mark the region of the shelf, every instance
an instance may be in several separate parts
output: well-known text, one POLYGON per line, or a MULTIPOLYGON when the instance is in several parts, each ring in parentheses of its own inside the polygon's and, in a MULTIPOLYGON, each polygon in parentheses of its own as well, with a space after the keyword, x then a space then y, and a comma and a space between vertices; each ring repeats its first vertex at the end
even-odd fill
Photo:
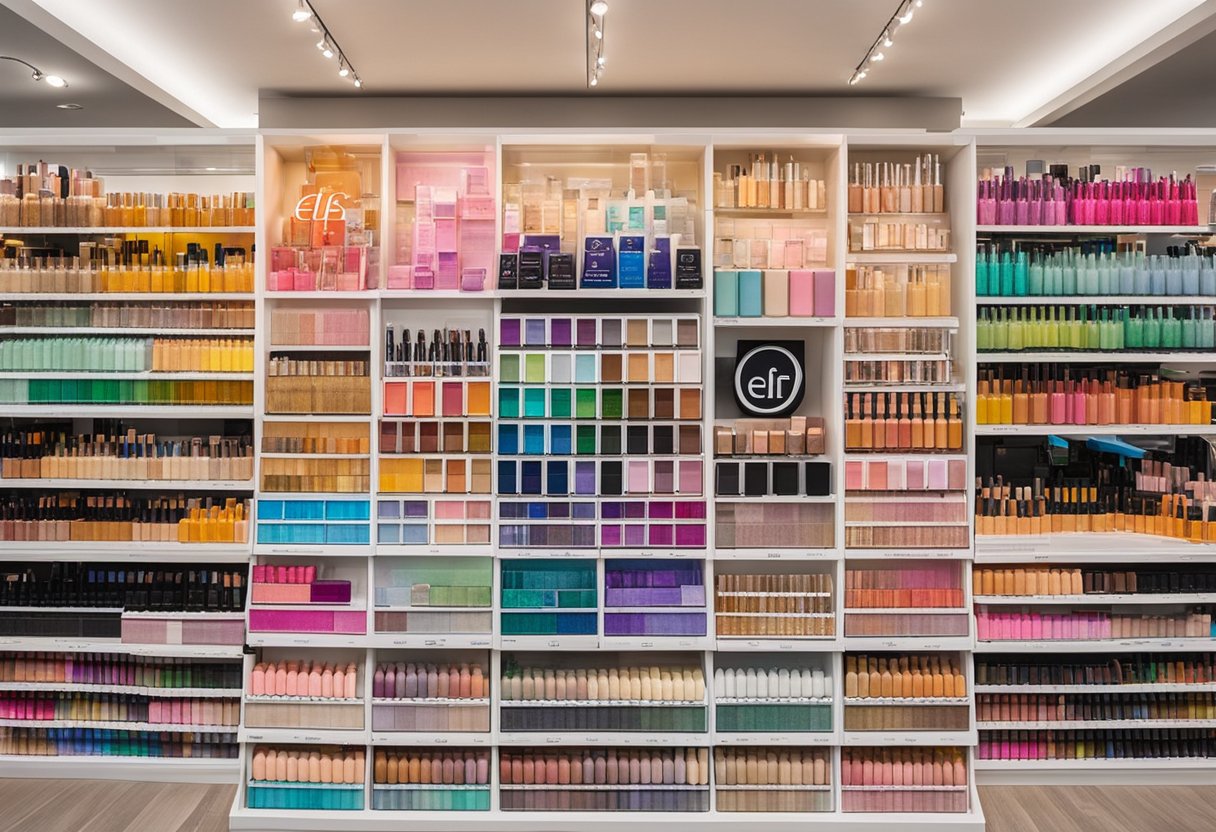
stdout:
POLYGON ((991 722, 977 721, 977 730, 1126 730, 1195 729, 1216 728, 1216 719, 1125 719, 1120 720, 1027 721, 991 722))
POLYGON ((406 300, 423 299, 446 300, 457 299, 466 300, 493 300, 501 294, 496 290, 470 291, 446 290, 402 289, 382 289, 378 291, 378 296, 383 300, 406 300))
POLYGON ((365 634, 310 633, 280 633, 246 632, 246 644, 251 647, 347 647, 364 648, 367 644, 365 634))
POLYGON ((820 328, 835 327, 841 325, 843 319, 836 317, 713 317, 713 324, 716 327, 749 328, 769 328, 773 327, 782 328, 820 328))
POLYGON ((832 746, 840 744, 840 734, 834 731, 818 732, 781 732, 777 733, 755 732, 727 732, 715 731, 711 738, 713 746, 832 746))
POLYGON ((1086 362, 1106 364, 1138 362, 1168 364, 1216 364, 1216 355, 1212 352, 1105 352, 1099 351, 1039 352, 1028 350, 1021 352, 979 352, 976 357, 979 364, 1036 362, 1041 363, 1077 363, 1086 362))
POLYGON ((924 746, 973 746, 978 744, 978 734, 976 730, 964 731, 942 731, 938 730, 916 731, 894 731, 886 730, 864 731, 846 731, 842 735, 842 745, 859 747, 924 746))
POLYGON ((413 634, 375 633, 365 637, 366 645, 375 649, 491 649, 494 645, 494 637, 490 634, 413 634))
POLYGON ((1027 435, 1040 436, 1050 435, 1073 436, 1207 436, 1216 435, 1216 425, 1161 424, 1113 425, 977 425, 975 431, 977 436, 1027 435))
POLYGON ((810 561, 834 561, 841 559, 841 550, 836 548, 820 549, 776 548, 772 549, 760 548, 741 548, 731 549, 717 548, 712 555, 712 559, 716 561, 729 560, 787 560, 810 561))
POLYGON ((330 291, 324 290, 311 290, 307 291, 266 291, 264 297, 267 301, 286 300, 336 300, 340 299, 361 300, 365 301, 377 298, 379 294, 377 290, 342 291, 334 290, 330 291))
POLYGON ((1085 563, 1216 562, 1216 544, 1198 544, 1172 538, 1131 533, 1109 532, 1035 535, 975 536, 976 563, 1085 563))
POLYGON ((1216 683, 1145 683, 1141 684, 1111 684, 1037 685, 976 685, 973 690, 977 694, 1014 694, 1027 693, 1050 694, 1083 694, 1104 693, 1127 694, 1152 693, 1207 692, 1216 692, 1216 683))
POLYGON ((731 207, 720 206, 710 208, 714 216, 744 218, 821 218, 826 219, 828 215, 827 209, 806 209, 759 207, 731 207))
POLYGON ((14 652, 58 652, 81 653, 106 653, 138 656, 213 659, 242 659, 245 649, 238 645, 137 644, 101 639, 90 640, 67 638, 37 637, 2 637, 0 641, 0 650, 14 652))
POLYGON ((242 293, 208 292, 184 292, 178 293, 162 292, 158 293, 146 292, 123 293, 119 292, 66 293, 19 292, 17 293, 0 293, 0 301, 97 301, 146 302, 161 301, 167 302, 190 301, 222 301, 237 300, 253 302, 256 298, 253 292, 242 293))
POLYGON ((129 226, 73 227, 40 226, 36 227, 0 227, 0 235, 27 234, 91 235, 100 234, 252 234, 256 233, 256 226, 174 227, 170 226, 141 227, 129 226))
MULTIPOLYGON (((442 746, 465 747, 488 747, 494 745, 494 738, 490 733, 456 732, 415 732, 371 731, 371 745, 394 746, 442 746)), ((487 784, 484 788, 490 788, 487 784)))
POLYGON ((974 643, 970 636, 845 636, 843 640, 843 649, 847 651, 969 651, 973 649, 974 643))
POLYGON ((914 393, 931 393, 966 392, 967 386, 964 382, 905 383, 857 383, 845 381, 843 390, 846 395, 853 393, 913 392, 914 393))
POLYGON ((208 698, 237 699, 241 698, 241 688, 169 688, 104 684, 94 684, 63 682, 0 682, 0 690, 7 691, 32 692, 41 691, 93 694, 119 694, 166 698, 208 698))
POLYGON ((846 262, 857 264, 952 264, 957 262, 957 254, 953 253, 929 252, 851 252, 846 255, 846 262))
POLYGON ((129 757, 105 755, 77 756, 46 756, 0 755, 0 776, 7 778, 130 780, 134 781, 232 784, 239 778, 240 758, 129 757))
MULTIPOLYGON (((229 817, 229 829, 233 832, 332 832, 337 823, 346 832, 396 832, 408 828, 452 832, 475 832, 490 828, 507 832, 568 832, 574 828, 586 832, 635 832, 640 828, 665 828, 677 832, 697 832, 709 828, 735 832, 744 826, 779 832, 805 832, 816 827, 833 832, 889 832, 893 827, 903 832, 985 832, 984 819, 973 792, 970 813, 845 813, 841 812, 783 813, 696 812, 690 813, 627 811, 618 812, 522 811, 458 812, 448 811, 385 811, 371 810, 347 811, 250 809, 240 805, 239 791, 229 817)), ((542 789, 569 791, 580 789, 599 789, 607 791, 647 789, 709 791, 711 786, 539 786, 500 786, 507 790, 542 789)))
MULTIPOLYGON (((641 651, 645 650, 668 651, 694 651, 699 652, 713 650, 715 641, 712 636, 600 636, 599 641, 599 649, 605 651, 641 651)), ((712 610, 704 608, 653 607, 638 611, 654 614, 667 614, 683 611, 705 614, 707 618, 712 615, 712 610)), ((610 608, 603 611, 606 615, 617 611, 610 608)))
POLYGON ((845 327, 894 328, 925 327, 958 329, 960 320, 956 317, 846 317, 843 322, 845 327))
POLYGON ((50 370, 26 372, 22 371, 0 370, 0 379, 23 380, 166 380, 186 381, 213 380, 231 381, 254 380, 253 372, 194 372, 124 371, 101 370, 87 371, 64 371, 50 370))
MULTIPOLYGON (((834 495, 777 495, 751 496, 719 495, 714 498, 716 503, 773 504, 809 504, 836 503, 839 499, 834 495)), ((775 457, 777 461, 783 457, 775 457)))
POLYGON ((980 225, 975 230, 980 234, 990 233, 1001 234, 1059 234, 1108 236, 1118 234, 1163 234, 1208 235, 1213 232, 1207 225, 1188 226, 1168 226, 1134 225, 1130 226, 1068 225, 1026 225, 1022 226, 980 225))
POLYGON ((448 557, 494 557, 496 547, 485 545, 466 545, 462 544, 442 545, 415 545, 375 544, 375 555, 379 557, 441 556, 448 557))
POLYGON ((718 652, 765 652, 788 653, 824 653, 839 652, 843 650, 843 641, 833 636, 823 637, 801 637, 797 636, 777 637, 717 637, 714 648, 718 652))
POLYGON ((1140 304, 1157 306, 1180 305, 1208 305, 1216 302, 1216 297, 1200 296, 1117 295, 1096 296, 1082 295, 1054 296, 988 296, 976 296, 976 305, 1049 305, 1053 306, 1066 305, 1113 305, 1122 306, 1140 304))
POLYGON ((979 604, 1010 606, 1037 605, 1084 605, 1088 604, 1117 605, 1188 604, 1216 603, 1216 593, 1163 593, 1161 594, 1101 594, 1010 596, 977 596, 973 598, 974 603, 979 604))
POLYGON ((1025 640, 975 641, 974 653, 1088 653, 1133 652, 1216 652, 1216 640, 1209 638, 1186 638, 1145 639, 1076 640, 1025 640))
POLYGON ((213 733, 236 734, 237 726, 155 723, 131 721, 84 720, 30 719, 0 719, 0 726, 22 728, 77 729, 93 729, 139 731, 147 731, 165 733, 213 733))
POLYGON ((0 545, 0 559, 29 561, 132 562, 168 562, 229 563, 244 562, 249 559, 250 549, 248 543, 232 544, 208 544, 134 541, 24 542, 2 541, 0 545))
POLYGON ((284 414, 266 413, 262 418, 264 422, 302 422, 306 423, 323 422, 346 423, 369 423, 375 419, 371 414, 284 414))
POLYGON ((969 705, 972 701, 970 696, 965 697, 872 697, 846 697, 843 704, 847 707, 880 707, 903 706, 938 706, 969 705))
POLYGON ((10 478, 0 478, 0 489, 49 489, 60 490, 83 489, 105 489, 118 491, 133 490, 231 491, 254 491, 253 480, 239 481, 207 480, 138 480, 116 479, 10 478))
POLYGON ((364 730, 307 728, 241 728, 238 734, 238 741, 242 743, 255 742, 301 744, 368 745, 370 741, 370 731, 364 730))
POLYGON ((623 299, 628 300, 651 299, 698 299, 708 297, 707 289, 663 289, 579 288, 572 290, 552 290, 548 289, 526 290, 495 290, 496 297, 509 300, 520 299, 562 300, 591 299, 623 299))
POLYGON ((373 349, 368 345, 267 345, 265 349, 269 353, 292 352, 345 352, 364 353, 369 352, 373 349))
MULTIPOLYGON (((61 326, 0 326, 0 336, 15 335, 113 335, 122 336, 153 335, 166 337, 177 336, 196 336, 200 335, 240 337, 251 337, 256 333, 254 329, 231 328, 121 327, 61 326)), ((254 302, 251 295, 249 301, 254 302)))
POLYGON ((927 549, 921 550, 912 548, 892 549, 864 549, 851 547, 845 549, 845 558, 858 560, 867 559, 918 559, 941 560, 972 560, 972 551, 968 549, 927 549))
POLYGON ((0 403, 0 409, 9 418, 157 418, 186 419, 254 419, 253 405, 243 406, 215 405, 211 406, 185 404, 173 405, 63 404, 22 404, 0 403))
POLYGON ((572 730, 567 732, 556 732, 551 729, 532 732, 499 732, 498 737, 498 746, 530 746, 537 747, 594 745, 599 746, 670 747, 707 747, 710 743, 709 733, 669 733, 654 731, 620 732, 604 732, 572 730))

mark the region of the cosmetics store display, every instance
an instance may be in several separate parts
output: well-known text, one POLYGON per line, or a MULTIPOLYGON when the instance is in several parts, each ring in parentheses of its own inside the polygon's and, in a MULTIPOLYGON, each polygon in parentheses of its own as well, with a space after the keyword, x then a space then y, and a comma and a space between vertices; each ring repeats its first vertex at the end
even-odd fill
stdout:
POLYGON ((983 169, 977 190, 977 223, 983 226, 1196 226, 1199 220, 1196 183, 1190 174, 1154 174, 1150 168, 1142 166, 1089 164, 1081 165, 1074 171, 1069 164, 1036 160, 1026 164, 1021 174, 1009 163, 1001 170, 983 169))
MULTIPOLYGON (((787 734, 830 736, 833 726, 833 705, 835 690, 831 670, 810 657, 796 663, 785 656, 734 656, 720 652, 717 657, 712 682, 715 740, 719 743, 747 743, 753 735, 783 736, 787 734)), ((805 742, 817 738, 806 735, 805 742)))
MULTIPOLYGON (((844 636, 851 637, 915 636, 922 637, 957 637, 965 639, 969 636, 969 621, 963 586, 961 564, 957 561, 913 562, 914 550, 897 564, 861 560, 864 552, 856 552, 846 567, 844 594, 844 636)), ((942 537, 937 544, 955 548, 965 547, 965 542, 942 537)))
POLYGON ((250 808, 288 809, 360 810, 364 808, 366 772, 366 752, 362 748, 321 746, 258 746, 249 749, 249 777, 244 791, 250 808))
POLYGON ((425 749, 389 748, 376 750, 373 759, 372 809, 403 811, 488 811, 491 807, 491 754, 482 750, 447 750, 437 751, 425 749))
POLYGON ((832 810, 831 766, 826 749, 779 748, 716 748, 714 754, 714 786, 716 806, 718 812, 828 812, 832 810))
POLYGON ((709 808, 710 761, 708 748, 678 748, 671 749, 596 748, 547 750, 502 749, 499 753, 499 797, 502 810, 541 812, 564 811, 593 812, 706 812, 709 808))
POLYGON ((484 146, 476 149, 439 151, 397 150, 392 184, 396 194, 393 262, 388 266, 386 288, 393 290, 480 292, 494 287, 496 217, 498 213, 495 199, 496 153, 484 146))
POLYGON ((268 207, 268 233, 279 242, 270 249, 266 288, 269 293, 338 292, 357 292, 381 286, 380 171, 382 162, 379 147, 357 145, 337 146, 314 145, 301 147, 278 146, 268 147, 262 161, 284 179, 282 192, 264 202, 268 207))
POLYGON ((253 225, 253 192, 217 194, 183 193, 107 192, 104 179, 85 166, 78 167, 40 161, 17 165, 15 176, 0 178, 0 227, 103 227, 108 228, 248 226, 253 225))
POLYGON ((627 654, 605 654, 602 660, 580 654, 564 655, 556 667, 544 658, 504 654, 499 692, 499 725, 502 732, 638 732, 646 734, 673 732, 704 734, 708 729, 705 679, 699 656, 681 660, 677 656, 664 656, 665 664, 625 665, 627 654), (595 662, 620 661, 620 667, 595 662))
MULTIPOLYGON (((252 579, 247 613, 250 642, 254 643, 254 633, 276 634, 283 633, 362 634, 367 632, 367 572, 356 568, 345 558, 316 558, 306 562, 298 562, 273 556, 259 558, 251 568, 252 579)), ((272 637, 258 639, 263 644, 275 641, 272 637)))
POLYGON ((494 632, 492 608, 495 564, 490 557, 428 556, 421 557, 377 557, 375 564, 374 626, 376 632, 417 636, 424 641, 433 641, 440 636, 462 638, 487 643, 494 632))
MULTIPOLYGON (((225 232, 224 241, 215 243, 213 252, 199 243, 185 243, 182 248, 162 250, 155 245, 150 252, 146 240, 124 240, 121 247, 81 246, 87 255, 27 256, 0 258, 0 291, 13 295, 30 295, 33 301, 42 293, 53 294, 57 300, 69 300, 75 295, 103 300, 105 295, 156 295, 145 300, 169 301, 172 295, 208 296, 248 295, 254 291, 254 264, 245 244, 228 246, 229 235, 225 232)), ((243 241, 241 237, 232 237, 231 242, 243 241)), ((241 232, 251 237, 252 230, 241 232)))
POLYGON ((967 749, 959 747, 935 747, 929 748, 843 748, 841 762, 842 812, 956 813, 967 812, 969 808, 967 749))
POLYGON ((246 659, 243 726, 250 729, 341 729, 358 730, 364 728, 364 679, 360 665, 362 654, 346 653, 334 654, 332 660, 286 658, 300 654, 288 652, 286 648, 264 648, 257 659, 246 659))
POLYGON ((626 147, 577 147, 512 145, 502 148, 502 206, 497 286, 500 291, 547 290, 684 290, 699 293, 704 289, 704 267, 698 215, 706 203, 702 164, 704 149, 675 147, 631 150, 626 147))
POLYGON ((1016 250, 991 242, 981 246, 976 256, 976 297, 1026 298, 1049 297, 1054 299, 1081 296, 1092 302, 1107 296, 1144 296, 1167 300, 1174 297, 1212 297, 1216 292, 1216 263, 1210 249, 1190 244, 1184 247, 1170 245, 1163 253, 1149 254, 1125 248, 1116 249, 1111 239, 1087 240, 1078 245, 1026 243, 1015 238, 1011 244, 1016 250))
POLYGON ((874 656, 845 654, 844 729, 850 732, 967 732, 970 725, 970 700, 965 672, 958 662, 958 654, 935 654, 874 656))
MULTIPOLYGON (((491 687, 486 651, 465 653, 469 661, 441 661, 434 653, 418 652, 398 655, 400 660, 379 662, 374 673, 372 692, 372 731, 391 732, 487 735, 491 728, 491 687)), ((379 651, 377 656, 385 656, 385 651, 379 651)))

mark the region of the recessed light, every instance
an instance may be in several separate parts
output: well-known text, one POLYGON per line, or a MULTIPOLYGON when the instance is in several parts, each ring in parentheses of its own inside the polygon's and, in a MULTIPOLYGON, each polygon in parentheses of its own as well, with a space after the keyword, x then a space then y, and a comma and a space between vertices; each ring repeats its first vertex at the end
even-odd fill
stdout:
POLYGON ((82 105, 75 103, 64 103, 56 105, 57 109, 68 110, 79 110, 84 109, 82 105))

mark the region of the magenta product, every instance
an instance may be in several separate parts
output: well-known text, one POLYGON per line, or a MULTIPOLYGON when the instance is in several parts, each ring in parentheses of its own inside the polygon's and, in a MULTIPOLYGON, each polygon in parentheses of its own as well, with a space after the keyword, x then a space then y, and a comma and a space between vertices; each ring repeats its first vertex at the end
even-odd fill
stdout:
POLYGON ((351 581, 339 580, 314 581, 311 585, 310 602, 331 604, 350 603, 351 599, 351 581))
POLYGON ((813 270, 813 291, 814 315, 822 317, 834 317, 836 313, 836 275, 834 270, 813 270))

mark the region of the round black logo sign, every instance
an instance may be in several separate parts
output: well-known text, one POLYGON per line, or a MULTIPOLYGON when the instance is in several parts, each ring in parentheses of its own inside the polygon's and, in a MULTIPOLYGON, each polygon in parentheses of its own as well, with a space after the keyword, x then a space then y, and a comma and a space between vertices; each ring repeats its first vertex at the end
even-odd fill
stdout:
POLYGON ((750 349, 737 360, 734 382, 736 400, 744 411, 755 416, 784 416, 793 413, 802 400, 805 390, 805 380, 802 364, 790 349, 776 344, 764 344, 750 349))

